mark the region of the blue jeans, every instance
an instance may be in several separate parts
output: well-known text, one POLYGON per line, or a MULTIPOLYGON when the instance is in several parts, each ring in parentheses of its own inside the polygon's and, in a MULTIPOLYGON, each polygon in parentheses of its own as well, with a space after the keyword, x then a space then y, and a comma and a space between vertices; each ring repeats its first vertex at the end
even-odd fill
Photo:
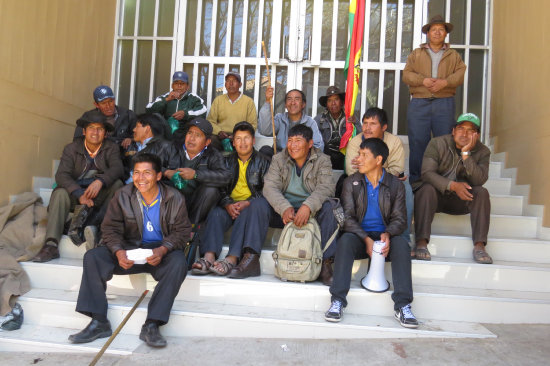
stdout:
POLYGON ((409 146, 410 150, 409 161, 410 182, 413 183, 421 178, 421 168, 423 156, 426 148, 432 136, 436 137, 452 133, 453 128, 456 123, 455 116, 455 101, 454 96, 445 98, 412 98, 409 106, 407 115, 409 146))

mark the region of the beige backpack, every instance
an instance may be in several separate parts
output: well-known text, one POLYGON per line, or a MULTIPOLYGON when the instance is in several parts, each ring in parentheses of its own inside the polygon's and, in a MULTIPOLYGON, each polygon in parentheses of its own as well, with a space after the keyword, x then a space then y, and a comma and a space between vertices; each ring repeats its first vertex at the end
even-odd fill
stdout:
POLYGON ((321 270, 323 253, 330 245, 338 232, 338 228, 327 243, 324 250, 321 249, 321 234, 319 226, 315 219, 311 217, 305 225, 299 228, 291 222, 285 226, 278 241, 277 248, 272 255, 275 262, 275 276, 284 281, 291 281, 304 282, 315 281, 318 277, 321 270))

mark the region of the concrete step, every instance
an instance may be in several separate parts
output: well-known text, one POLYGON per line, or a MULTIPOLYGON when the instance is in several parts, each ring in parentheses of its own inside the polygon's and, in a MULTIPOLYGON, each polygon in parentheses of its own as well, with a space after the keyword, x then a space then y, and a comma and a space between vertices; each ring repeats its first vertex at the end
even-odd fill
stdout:
MULTIPOLYGON (((262 306, 196 302, 176 300, 173 306, 169 323, 161 328, 162 333, 167 336, 203 337, 207 336, 224 337, 293 338, 318 339, 383 338, 437 337, 442 338, 490 338, 495 336, 483 326, 475 323, 428 320, 423 321, 418 329, 405 329, 391 316, 374 316, 358 314, 345 314, 343 321, 337 324, 325 321, 324 312, 329 304, 317 311, 280 308, 267 308, 262 306)), ((75 312, 77 293, 58 290, 49 290, 33 289, 19 300, 26 312, 31 314, 26 318, 27 324, 38 324, 42 326, 66 327, 70 329, 84 327, 90 319, 75 312)), ((138 298, 134 296, 112 296, 109 300, 109 309, 108 316, 113 326, 119 324, 138 298)), ((146 316, 147 305, 149 298, 146 298, 122 330, 123 334, 138 334, 146 316)))
POLYGON ((52 189, 53 184, 55 183, 55 179, 50 177, 36 177, 36 176, 32 178, 32 183, 33 191, 38 194, 40 194, 40 190, 41 188, 48 189, 52 189))
MULTIPOLYGON (((539 222, 539 218, 531 216, 497 215, 491 213, 489 232, 489 237, 504 238, 516 238, 535 239, 537 236, 537 226, 539 222)), ((465 235, 470 236, 471 232, 470 215, 453 215, 437 213, 434 218, 432 225, 432 234, 445 235, 465 235)))
MULTIPOLYGON (((415 285, 433 285, 453 287, 544 292, 550 292, 550 264, 498 261, 494 261, 493 265, 483 265, 475 263, 471 260, 458 258, 449 258, 432 256, 432 261, 412 260, 412 280, 415 285)), ((44 264, 25 262, 23 266, 31 278, 31 286, 39 288, 54 288, 72 290, 79 288, 82 262, 78 259, 70 259, 60 258, 44 264)), ((263 274, 273 276, 274 272, 274 263, 271 256, 272 250, 262 250, 261 265, 263 274)), ((366 275, 368 268, 368 259, 354 262, 352 278, 358 280, 366 275)), ((385 268, 386 278, 391 282, 392 275, 389 261, 385 268)), ((131 279, 117 286, 121 288, 133 288, 131 279)))
POLYGON ((483 185, 489 192, 490 194, 507 195, 511 194, 512 180, 511 178, 506 178, 490 177, 487 182, 483 185))
MULTIPOLYGON (((0 352, 35 352, 54 353, 58 352, 67 353, 97 353, 103 346, 108 338, 100 339, 84 344, 72 344, 68 342, 68 336, 78 332, 83 329, 56 327, 54 323, 47 326, 29 322, 28 313, 33 310, 32 306, 24 309, 25 313, 25 322, 19 330, 7 332, 0 332, 0 352)), ((105 354, 122 355, 128 355, 133 353, 133 351, 143 343, 135 335, 119 334, 106 351, 105 354)), ((29 317, 33 318, 32 313, 29 317)), ((94 358, 91 356, 90 361, 94 358)))

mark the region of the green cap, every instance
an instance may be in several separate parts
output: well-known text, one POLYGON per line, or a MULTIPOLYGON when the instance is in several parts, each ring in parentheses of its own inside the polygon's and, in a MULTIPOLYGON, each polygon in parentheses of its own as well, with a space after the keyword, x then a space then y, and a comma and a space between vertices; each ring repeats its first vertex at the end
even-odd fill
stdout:
POLYGON ((463 122, 467 121, 472 123, 478 127, 479 130, 480 126, 480 120, 478 116, 473 113, 464 113, 458 117, 456 125, 457 124, 459 124, 463 122))

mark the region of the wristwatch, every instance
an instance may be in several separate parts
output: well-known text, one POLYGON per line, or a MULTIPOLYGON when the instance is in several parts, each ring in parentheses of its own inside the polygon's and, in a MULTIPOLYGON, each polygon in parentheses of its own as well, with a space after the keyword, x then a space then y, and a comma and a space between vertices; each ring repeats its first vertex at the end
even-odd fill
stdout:
POLYGON ((471 154, 471 152, 469 151, 462 151, 461 154, 463 156, 470 156, 471 154))

